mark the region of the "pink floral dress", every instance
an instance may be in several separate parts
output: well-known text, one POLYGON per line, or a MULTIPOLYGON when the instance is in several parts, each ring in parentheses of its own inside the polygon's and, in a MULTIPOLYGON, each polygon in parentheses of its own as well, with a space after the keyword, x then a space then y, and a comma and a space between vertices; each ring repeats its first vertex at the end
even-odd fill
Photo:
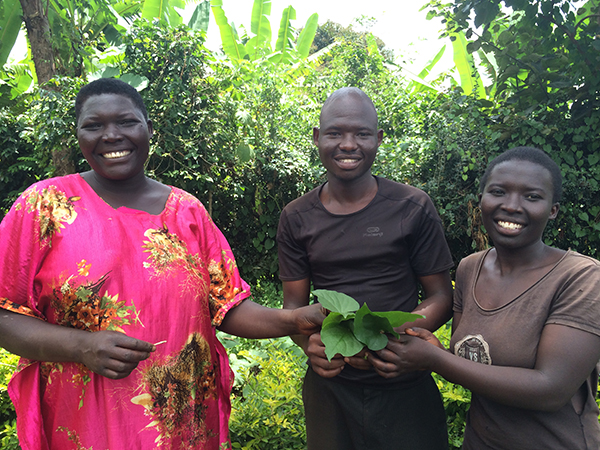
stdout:
POLYGON ((23 449, 143 450, 156 448, 175 449, 228 449, 229 397, 233 378, 225 351, 215 335, 215 329, 228 311, 250 295, 249 287, 240 277, 229 245, 198 200, 184 191, 173 187, 162 214, 156 215, 123 207, 114 209, 102 200, 78 174, 36 183, 22 194, 0 225, 0 307, 55 324, 89 331, 114 330, 157 345, 157 350, 125 379, 113 380, 97 375, 81 364, 41 362, 22 358, 9 386, 9 393, 16 409, 19 440, 23 449))

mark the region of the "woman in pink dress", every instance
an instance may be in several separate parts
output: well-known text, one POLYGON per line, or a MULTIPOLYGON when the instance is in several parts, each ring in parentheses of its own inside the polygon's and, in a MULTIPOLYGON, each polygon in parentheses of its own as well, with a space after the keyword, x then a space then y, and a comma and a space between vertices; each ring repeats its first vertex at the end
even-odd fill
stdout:
POLYGON ((15 406, 20 444, 24 450, 58 449, 130 450, 159 448, 172 449, 228 449, 229 397, 233 379, 225 350, 216 337, 215 329, 250 338, 317 332, 324 315, 316 304, 296 311, 264 308, 249 300, 250 288, 240 277, 229 245, 198 200, 184 191, 145 177, 144 170, 153 129, 140 95, 127 84, 115 79, 100 79, 81 88, 76 101, 77 131, 80 148, 92 169, 88 172, 50 179, 34 184, 20 196, 0 225, 0 346, 22 357, 8 389, 15 406))

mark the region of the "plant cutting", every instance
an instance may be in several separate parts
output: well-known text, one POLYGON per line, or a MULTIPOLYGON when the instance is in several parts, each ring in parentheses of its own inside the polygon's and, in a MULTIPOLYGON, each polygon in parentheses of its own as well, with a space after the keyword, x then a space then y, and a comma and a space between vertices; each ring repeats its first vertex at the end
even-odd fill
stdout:
POLYGON ((393 329, 409 322, 414 321, 425 316, 400 311, 372 312, 365 303, 360 307, 358 302, 350 296, 336 291, 319 289, 311 292, 329 313, 323 322, 321 332, 321 339, 325 346, 325 353, 329 361, 337 354, 347 357, 356 355, 365 347, 374 352, 382 349, 388 344, 388 334, 397 337, 401 336, 393 329))

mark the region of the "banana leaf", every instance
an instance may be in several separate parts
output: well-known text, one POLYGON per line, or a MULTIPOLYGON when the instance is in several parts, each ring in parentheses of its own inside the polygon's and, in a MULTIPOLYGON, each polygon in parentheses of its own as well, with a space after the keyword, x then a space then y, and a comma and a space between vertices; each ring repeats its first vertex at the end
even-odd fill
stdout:
POLYGON ((211 0, 211 8, 216 22, 219 27, 222 44, 225 54, 235 61, 238 61, 245 58, 247 54, 246 50, 242 44, 238 42, 236 31, 234 29, 229 23, 222 7, 224 1, 220 0, 211 0))
POLYGON ((3 0, 0 4, 0 66, 3 66, 6 62, 11 51, 16 41, 22 22, 22 10, 19 0, 3 0))

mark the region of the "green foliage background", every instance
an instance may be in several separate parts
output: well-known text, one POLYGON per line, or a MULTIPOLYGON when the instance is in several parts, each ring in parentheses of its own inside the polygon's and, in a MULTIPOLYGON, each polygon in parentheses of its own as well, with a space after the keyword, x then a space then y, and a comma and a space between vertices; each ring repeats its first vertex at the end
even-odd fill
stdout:
MULTIPOLYGON (((429 14, 446 18, 447 34, 455 38, 455 60, 464 62, 460 83, 448 76, 421 84, 407 80, 377 39, 368 33, 359 34, 328 24, 317 30, 317 43, 310 58, 304 60, 290 53, 283 64, 275 63, 270 48, 256 53, 257 57, 231 58, 205 49, 203 32, 185 27, 139 21, 119 38, 121 53, 102 55, 92 66, 103 69, 103 75, 143 82, 140 88, 156 130, 146 171, 154 178, 186 190, 201 199, 230 242, 243 277, 255 287, 256 296, 270 306, 281 304, 277 281, 276 229, 280 213, 285 204, 325 181, 311 137, 322 103, 333 90, 345 86, 359 86, 374 100, 385 137, 374 166, 375 174, 417 186, 429 193, 441 216, 455 262, 489 244, 481 223, 477 201, 478 181, 490 158, 516 145, 532 145, 544 149, 560 165, 565 181, 560 216, 546 229, 546 243, 597 257, 600 240, 600 72, 589 67, 600 67, 600 24, 595 16, 600 0, 589 0, 581 10, 571 10, 565 1, 505 1, 502 9, 495 7, 498 2, 457 0, 450 2, 431 1, 429 14), (484 87, 478 71, 485 72, 490 82, 484 87), (480 67, 474 67, 472 55, 479 55, 480 67)), ((78 76, 54 78, 49 89, 38 89, 12 99, 4 85, 0 92, 0 216, 5 213, 20 192, 35 181, 54 175, 52 152, 66 148, 77 170, 88 170, 75 140, 73 98, 85 80, 78 76)), ((235 448, 283 448, 303 448, 301 401, 297 397, 305 360, 283 340, 260 343, 226 339, 237 374, 231 430, 235 448), (280 379, 279 369, 288 375, 280 379)), ((465 390, 437 378, 448 416, 451 445, 459 449, 469 395, 465 390)), ((17 448, 13 413, 3 390, 14 363, 13 355, 0 351, 0 385, 0 438, 3 448, 17 448)), ((256 39, 237 35, 230 48, 255 49, 256 39)), ((442 340, 450 335, 447 326, 438 332, 442 340)))

